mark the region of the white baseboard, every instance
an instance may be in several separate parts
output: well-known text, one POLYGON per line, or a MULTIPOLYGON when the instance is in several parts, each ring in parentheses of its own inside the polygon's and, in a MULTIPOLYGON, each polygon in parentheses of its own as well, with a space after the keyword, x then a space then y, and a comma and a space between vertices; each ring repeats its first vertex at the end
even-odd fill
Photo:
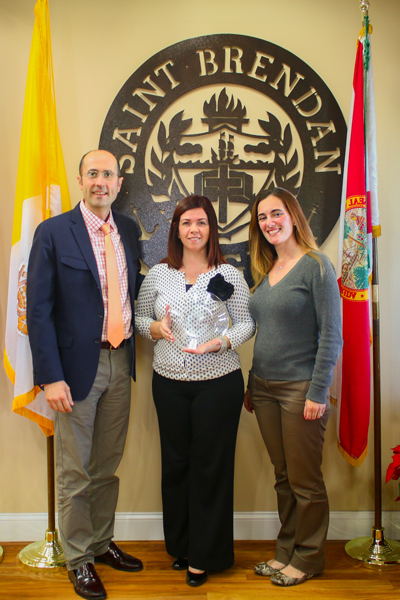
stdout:
MULTIPOLYGON (((47 513, 7 513, 0 515, 0 542, 24 542, 37 541, 43 539, 47 528, 47 513)), ((115 525, 115 540, 163 540, 162 513, 117 513, 115 525)), ((276 538, 279 528, 279 520, 276 512, 237 512, 234 516, 235 540, 272 540, 276 538)), ((330 525, 328 533, 328 539, 348 540, 359 537, 370 536, 374 520, 374 511, 338 511, 330 513, 330 525)), ((382 517, 387 539, 400 539, 400 512, 394 511, 385 511, 382 517)))

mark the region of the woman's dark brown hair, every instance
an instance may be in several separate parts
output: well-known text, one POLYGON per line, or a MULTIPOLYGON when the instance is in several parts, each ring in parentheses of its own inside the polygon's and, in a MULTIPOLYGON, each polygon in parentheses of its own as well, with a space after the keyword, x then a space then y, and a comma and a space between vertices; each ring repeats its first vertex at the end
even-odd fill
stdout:
POLYGON ((160 262, 168 264, 170 268, 178 269, 182 266, 183 250, 183 245, 178 235, 180 218, 186 211, 197 208, 202 208, 206 213, 210 230, 209 237, 206 248, 209 267, 217 266, 227 262, 224 258, 219 247, 217 218, 213 207, 209 199, 199 195, 192 195, 185 198, 177 205, 172 218, 168 241, 168 256, 160 262))

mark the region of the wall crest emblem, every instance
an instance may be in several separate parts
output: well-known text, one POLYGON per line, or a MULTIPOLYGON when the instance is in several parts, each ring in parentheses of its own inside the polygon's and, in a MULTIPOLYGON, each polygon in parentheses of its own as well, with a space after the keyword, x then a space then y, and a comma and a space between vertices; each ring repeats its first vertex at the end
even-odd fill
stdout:
POLYGON ((346 132, 346 125, 338 104, 326 84, 307 64, 287 50, 263 40, 242 35, 218 34, 183 41, 161 51, 144 63, 127 81, 118 93, 109 110, 102 129, 99 147, 112 151, 118 158, 125 179, 114 208, 134 219, 140 229, 143 261, 150 267, 159 262, 166 254, 170 220, 177 204, 183 197, 193 193, 207 196, 213 202, 218 219, 221 248, 228 261, 244 271, 247 282, 251 281, 248 253, 248 227, 251 209, 257 194, 272 187, 285 187, 297 196, 319 244, 327 238, 339 215, 346 132))

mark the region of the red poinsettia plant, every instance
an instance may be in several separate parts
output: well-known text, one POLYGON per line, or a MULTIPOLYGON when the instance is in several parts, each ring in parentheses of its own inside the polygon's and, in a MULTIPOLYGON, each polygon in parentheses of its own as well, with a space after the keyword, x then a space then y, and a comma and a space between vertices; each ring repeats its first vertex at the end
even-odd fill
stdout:
MULTIPOLYGON (((400 476, 400 445, 399 445, 392 449, 393 453, 392 459, 392 463, 388 467, 386 475, 386 484, 390 479, 398 480, 400 476)), ((400 500, 400 494, 396 499, 396 501, 400 500)), ((400 483, 399 485, 399 494, 400 492, 400 483)))

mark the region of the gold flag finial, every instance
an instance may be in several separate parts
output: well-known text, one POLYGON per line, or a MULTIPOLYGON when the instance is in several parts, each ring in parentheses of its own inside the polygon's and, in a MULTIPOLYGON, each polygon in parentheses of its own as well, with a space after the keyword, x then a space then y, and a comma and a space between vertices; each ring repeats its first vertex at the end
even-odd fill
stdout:
POLYGON ((370 4, 369 0, 360 0, 360 7, 364 17, 367 16, 368 16, 368 12, 370 4))

